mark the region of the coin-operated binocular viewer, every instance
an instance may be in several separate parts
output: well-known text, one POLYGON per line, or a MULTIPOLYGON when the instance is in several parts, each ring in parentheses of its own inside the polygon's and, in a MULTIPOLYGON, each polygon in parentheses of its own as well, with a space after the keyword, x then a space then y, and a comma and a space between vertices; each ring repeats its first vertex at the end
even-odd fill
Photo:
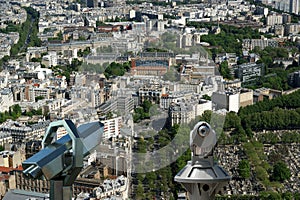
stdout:
POLYGON ((103 124, 99 122, 94 122, 81 125, 77 129, 71 120, 61 120, 50 123, 42 142, 42 150, 32 156, 23 162, 22 165, 24 170, 23 173, 30 178, 36 179, 44 177, 50 181, 50 200, 72 200, 72 185, 83 167, 83 158, 88 155, 100 142, 103 132, 103 124), (61 126, 64 128, 67 133, 62 136, 58 135, 58 130, 61 126))
POLYGON ((215 131, 211 128, 209 124, 205 122, 198 122, 190 133, 190 144, 191 154, 192 160, 188 162, 186 166, 175 176, 175 181, 180 183, 184 186, 188 193, 190 200, 207 200, 214 199, 215 195, 222 191, 223 187, 227 185, 231 178, 221 167, 214 162, 213 151, 217 143, 217 137, 215 131))

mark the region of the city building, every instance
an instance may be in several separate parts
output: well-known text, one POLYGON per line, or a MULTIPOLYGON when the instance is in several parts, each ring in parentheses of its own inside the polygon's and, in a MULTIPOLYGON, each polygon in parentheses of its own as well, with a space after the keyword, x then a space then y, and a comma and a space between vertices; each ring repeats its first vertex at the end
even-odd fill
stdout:
POLYGON ((134 109, 134 100, 132 96, 118 96, 117 99, 117 108, 118 112, 123 113, 127 113, 125 114, 131 113, 134 109))
POLYGON ((237 64, 238 58, 236 54, 237 53, 220 53, 216 55, 215 59, 215 63, 221 63, 225 61, 227 61, 229 66, 232 66, 237 64))
POLYGON ((104 130, 103 135, 102 137, 106 140, 107 140, 113 137, 117 137, 120 133, 120 129, 122 125, 122 117, 113 117, 112 119, 108 119, 101 121, 104 125, 104 130))
POLYGON ((58 61, 56 60, 58 60, 57 53, 55 52, 48 52, 48 55, 43 56, 42 59, 42 64, 46 66, 44 67, 54 67, 58 65, 58 61))
POLYGON ((239 100, 240 96, 238 92, 237 91, 233 91, 227 90, 228 91, 220 92, 215 92, 213 93, 211 98, 216 110, 225 109, 228 111, 231 111, 238 112, 240 105, 239 100))
POLYGON ((197 117, 197 116, 201 116, 206 110, 212 110, 212 102, 207 100, 201 99, 189 99, 191 100, 182 99, 182 100, 175 102, 170 103, 170 105, 168 111, 168 119, 171 126, 175 124, 187 124, 197 117))
POLYGON ((0 166, 10 168, 17 168, 22 165, 22 162, 25 161, 26 157, 25 156, 25 152, 21 149, 20 149, 16 151, 1 151, 0 154, 0 166))
POLYGON ((253 96, 253 101, 254 103, 265 100, 270 100, 280 96, 284 93, 283 92, 278 90, 267 88, 259 88, 255 90, 254 89, 253 96))
POLYGON ((285 24, 284 29, 284 35, 287 36, 291 34, 298 34, 300 31, 300 24, 296 23, 288 23, 290 24, 285 24))
POLYGON ((14 103, 13 94, 11 90, 12 89, 6 88, 5 88, 0 91, 0 107, 2 112, 9 111, 9 109, 14 103))
POLYGON ((256 80, 257 77, 260 77, 264 75, 264 66, 263 64, 249 63, 244 63, 244 64, 237 66, 237 68, 235 71, 237 77, 244 83, 248 83, 253 81, 256 80))
POLYGON ((201 98, 195 106, 195 116, 201 116, 204 112, 204 111, 208 110, 212 110, 212 101, 202 99, 201 98))
POLYGON ((187 124, 192 121, 191 120, 195 118, 195 113, 194 106, 189 103, 179 102, 181 103, 172 103, 169 108, 168 114, 169 118, 171 127, 172 126, 176 124, 187 124))
POLYGON ((240 92, 240 98, 239 103, 240 107, 244 107, 250 105, 252 105, 254 101, 253 98, 254 100, 253 93, 254 93, 253 90, 247 89, 241 89, 240 92))
POLYGON ((94 8, 98 7, 98 0, 86 0, 86 3, 87 7, 94 8))
POLYGON ((244 107, 248 105, 252 105, 253 103, 253 92, 254 91, 245 89, 237 88, 229 88, 221 92, 222 91, 214 92, 212 95, 212 102, 214 105, 216 110, 225 109, 228 111, 231 111, 238 112, 238 111, 240 107, 244 107))
POLYGON ((276 40, 270 39, 244 39, 243 42, 243 49, 248 50, 252 50, 256 47, 258 47, 262 49, 263 49, 268 46, 272 47, 276 47, 278 46, 278 42, 276 40))
POLYGON ((132 58, 131 61, 131 73, 134 75, 142 75, 161 76, 165 74, 170 68, 170 67, 174 61, 173 62, 174 58, 175 57, 173 53, 163 52, 153 52, 155 53, 148 52, 144 52, 139 55, 139 57, 132 58))
POLYGON ((193 96, 193 91, 186 90, 182 90, 182 91, 173 92, 169 92, 161 95, 160 104, 160 108, 168 110, 170 106, 172 103, 176 103, 185 100, 190 100, 193 96))
POLYGON ((299 14, 299 9, 300 3, 299 5, 299 0, 290 0, 289 5, 290 3, 289 8, 289 12, 296 14, 299 14))
POLYGON ((0 134, 4 133, 4 134, 8 133, 11 135, 13 142, 22 142, 27 140, 34 139, 41 137, 45 132, 45 128, 48 127, 48 126, 50 122, 48 121, 41 122, 28 126, 15 121, 6 121, 0 125, 0 134))
POLYGON ((146 100, 150 101, 153 104, 160 104, 160 99, 162 95, 162 94, 166 94, 167 89, 165 85, 164 87, 161 83, 155 81, 153 82, 148 83, 150 84, 145 84, 141 87, 139 88, 138 93, 138 99, 139 104, 141 104, 146 100))
POLYGON ((11 167, 7 167, 1 166, 0 169, 0 197, 1 199, 5 199, 6 194, 10 192, 12 190, 16 189, 15 175, 15 171, 17 170, 21 170, 23 168, 19 166, 15 168, 11 167))
POLYGON ((266 20, 266 24, 267 26, 282 25, 283 23, 283 16, 280 14, 274 13, 272 14, 267 16, 266 20))

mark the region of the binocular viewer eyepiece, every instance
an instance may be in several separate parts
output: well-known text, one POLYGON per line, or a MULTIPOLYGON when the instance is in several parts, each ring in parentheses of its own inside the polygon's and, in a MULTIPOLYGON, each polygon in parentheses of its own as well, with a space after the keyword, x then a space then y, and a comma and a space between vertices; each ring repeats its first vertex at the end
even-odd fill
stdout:
POLYGON ((187 191, 189 196, 189 200, 209 199, 213 199, 215 194, 219 193, 229 181, 231 178, 224 169, 217 164, 214 160, 213 151, 217 144, 217 136, 215 132, 210 125, 206 122, 200 120, 194 127, 192 131, 191 129, 190 136, 191 162, 189 160, 187 164, 175 177, 175 181, 181 183, 187 191))
POLYGON ((65 179, 65 184, 71 186, 83 166, 83 157, 89 154, 100 142, 103 132, 103 124, 99 122, 95 122, 84 124, 76 128, 76 127, 71 120, 59 120, 61 121, 51 122, 44 136, 42 143, 43 148, 37 153, 23 162, 22 165, 24 170, 23 173, 28 177, 36 179, 44 176, 47 180, 56 179, 65 179), (58 129, 62 126, 67 133, 59 137, 58 136, 58 129))

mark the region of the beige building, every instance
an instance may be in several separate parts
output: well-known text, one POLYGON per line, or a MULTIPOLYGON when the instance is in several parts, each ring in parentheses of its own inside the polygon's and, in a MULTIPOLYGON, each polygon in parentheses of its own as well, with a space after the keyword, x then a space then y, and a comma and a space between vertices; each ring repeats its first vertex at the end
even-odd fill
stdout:
POLYGON ((230 88, 223 92, 214 92, 212 96, 212 101, 215 106, 216 110, 222 109, 226 109, 227 111, 231 111, 238 112, 240 107, 242 107, 253 104, 253 91, 239 88, 233 89, 234 88, 230 88))
POLYGON ((19 166, 21 166, 23 161, 25 161, 26 157, 25 156, 25 152, 22 152, 22 150, 19 150, 15 152, 13 151, 4 151, 0 152, 0 166, 6 167, 10 167, 17 168, 19 166))
POLYGON ((249 90, 243 89, 242 91, 241 89, 240 96, 240 107, 244 107, 248 105, 252 105, 253 103, 253 90, 249 90))
POLYGON ((7 192, 9 190, 16 189, 16 178, 14 172, 16 170, 20 170, 20 168, 15 169, 15 168, 4 167, 0 167, 0 199, 2 199, 7 192))
POLYGON ((195 113, 194 106, 190 104, 180 103, 173 103, 170 105, 169 112, 169 118, 171 126, 175 125, 176 124, 187 124, 192 121, 191 120, 195 118, 195 113))
POLYGON ((187 124, 197 117, 198 116, 202 115, 206 110, 212 110, 212 103, 213 102, 200 99, 201 100, 192 100, 188 101, 184 100, 184 101, 178 103, 174 102, 171 103, 170 106, 168 114, 169 120, 171 125, 178 124, 187 124))
POLYGON ((273 15, 269 15, 266 20, 266 24, 269 26, 280 25, 283 23, 283 19, 282 15, 278 14, 271 14, 273 15))

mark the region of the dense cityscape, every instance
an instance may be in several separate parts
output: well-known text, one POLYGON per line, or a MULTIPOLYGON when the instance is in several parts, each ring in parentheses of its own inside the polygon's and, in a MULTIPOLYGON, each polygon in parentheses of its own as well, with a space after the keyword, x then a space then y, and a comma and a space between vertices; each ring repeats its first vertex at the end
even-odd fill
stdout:
MULTIPOLYGON (((45 132, 51 123, 66 119, 71 120, 77 128, 100 121, 103 128, 100 143, 83 158, 83 166, 72 186, 73 199, 91 200, 154 199, 188 199, 187 191, 173 178, 192 158, 188 143, 191 129, 200 121, 224 123, 215 130, 218 136, 217 146, 214 150, 214 160, 227 171, 232 178, 216 199, 300 199, 300 90, 300 0, 190 0, 0 0, 0 111, 0 199, 8 200, 21 199, 50 199, 50 181, 44 178, 32 179, 24 174, 23 162, 40 151, 44 145, 45 132)), ((67 128, 61 127, 54 131, 58 140, 69 133, 67 128)))

